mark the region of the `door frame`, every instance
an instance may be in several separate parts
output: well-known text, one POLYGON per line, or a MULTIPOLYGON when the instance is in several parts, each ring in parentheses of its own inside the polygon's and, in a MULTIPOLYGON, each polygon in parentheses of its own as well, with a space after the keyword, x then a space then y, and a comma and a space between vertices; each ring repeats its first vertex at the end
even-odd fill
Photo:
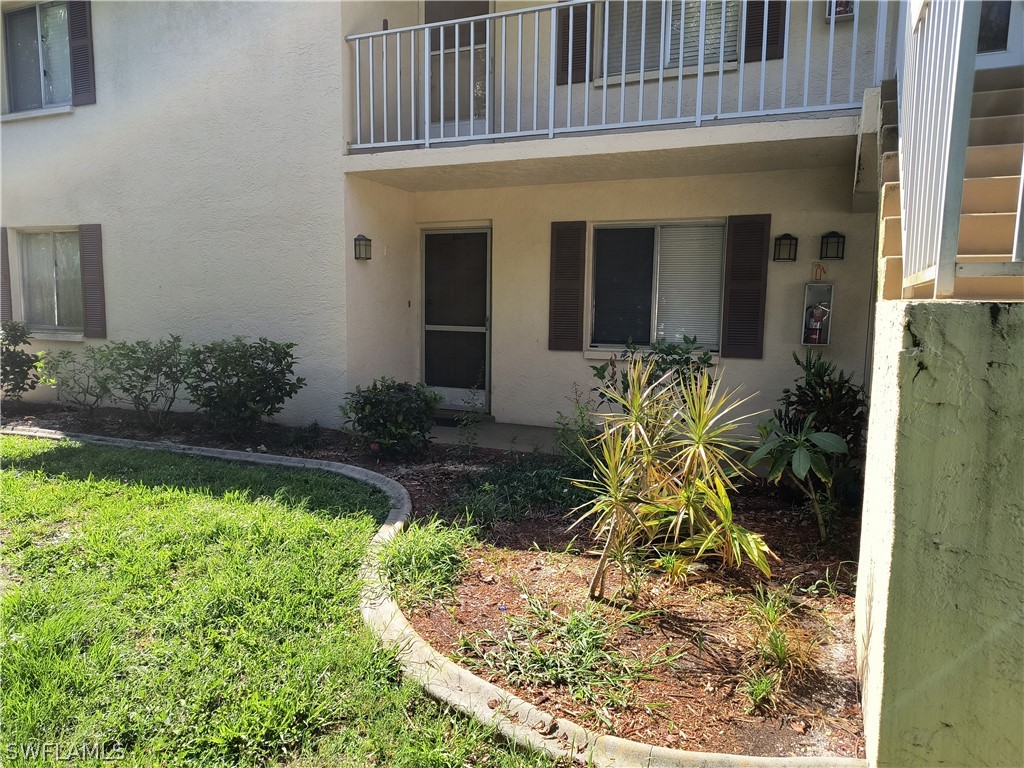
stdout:
MULTIPOLYGON (((473 226, 457 227, 422 227, 420 233, 421 268, 420 273, 421 283, 420 302, 421 306, 420 331, 420 380, 425 383, 426 363, 426 334, 428 330, 426 320, 426 239, 428 235, 443 234, 486 233, 486 254, 485 339, 485 367, 483 409, 478 411, 467 408, 460 408, 451 404, 443 406, 451 410, 461 410, 490 414, 491 406, 492 359, 491 350, 492 324, 492 226, 473 226)), ((437 328, 443 330, 448 327, 437 328)))

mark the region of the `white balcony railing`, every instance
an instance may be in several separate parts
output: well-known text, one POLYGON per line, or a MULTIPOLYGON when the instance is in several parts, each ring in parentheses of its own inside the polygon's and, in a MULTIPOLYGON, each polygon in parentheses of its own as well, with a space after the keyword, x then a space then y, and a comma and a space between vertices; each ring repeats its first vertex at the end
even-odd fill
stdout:
POLYGON ((1012 257, 997 260, 958 258, 962 204, 982 3, 970 0, 932 0, 928 3, 912 2, 903 5, 901 53, 898 61, 899 97, 899 146, 903 256, 903 291, 930 284, 935 298, 954 297, 956 277, 1024 276, 1021 248, 1022 201, 1017 204, 1016 226, 1012 257))
POLYGON ((711 120, 845 110, 861 107, 863 91, 891 75, 894 64, 896 1, 841 0, 813 3, 784 0, 576 0, 456 20, 347 36, 353 54, 355 101, 352 149, 360 150, 522 137, 548 137, 573 132, 703 123, 711 120))

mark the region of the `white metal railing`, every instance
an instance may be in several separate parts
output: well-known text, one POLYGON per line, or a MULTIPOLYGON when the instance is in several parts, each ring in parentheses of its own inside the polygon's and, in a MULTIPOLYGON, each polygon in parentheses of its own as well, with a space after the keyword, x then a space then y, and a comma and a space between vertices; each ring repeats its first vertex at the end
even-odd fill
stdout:
POLYGON ((934 280, 935 297, 950 297, 954 292, 959 231, 981 3, 964 0, 933 0, 926 5, 915 1, 904 6, 907 17, 904 27, 903 60, 897 63, 900 86, 899 127, 904 289, 934 280))
POLYGON ((1021 255, 1021 230, 1024 201, 1024 164, 1017 208, 1013 253, 1007 260, 973 259, 958 256, 961 216, 982 3, 969 0, 918 0, 904 4, 900 27, 903 37, 897 59, 899 90, 899 147, 903 252, 903 294, 920 296, 921 286, 930 284, 934 298, 955 297, 956 277, 1024 276, 1024 260, 1021 255))
POLYGON ((864 90, 891 75, 896 39, 888 22, 899 3, 882 0, 828 0, 824 3, 756 0, 574 0, 463 19, 350 35, 354 71, 354 150, 405 147, 516 137, 552 137, 558 134, 614 128, 692 124, 718 119, 798 114, 860 108, 864 90))

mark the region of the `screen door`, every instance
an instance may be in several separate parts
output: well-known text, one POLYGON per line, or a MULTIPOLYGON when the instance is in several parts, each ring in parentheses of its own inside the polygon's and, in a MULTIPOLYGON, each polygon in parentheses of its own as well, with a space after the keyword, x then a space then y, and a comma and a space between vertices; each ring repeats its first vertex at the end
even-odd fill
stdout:
POLYGON ((429 232, 424 233, 424 382, 444 398, 443 408, 486 412, 489 408, 489 277, 490 233, 486 230, 463 230, 459 231, 429 232))

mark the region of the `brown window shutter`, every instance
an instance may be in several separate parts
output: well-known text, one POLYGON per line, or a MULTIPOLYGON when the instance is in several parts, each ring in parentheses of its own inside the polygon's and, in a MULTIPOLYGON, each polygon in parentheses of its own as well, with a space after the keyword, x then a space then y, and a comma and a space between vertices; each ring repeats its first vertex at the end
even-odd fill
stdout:
MULTIPOLYGON (((559 9, 557 14, 558 34, 556 84, 565 85, 569 80, 569 69, 570 25, 572 30, 572 83, 590 82, 591 77, 586 67, 587 55, 588 5, 579 5, 572 8, 559 9)), ((591 29, 593 29, 594 10, 591 8, 591 29)))
POLYGON ((105 301, 102 256, 101 228, 99 224, 84 224, 79 226, 79 245, 83 300, 83 333, 86 338, 107 338, 106 326, 105 301))
POLYGON ((728 217, 721 350, 721 357, 762 359, 763 355, 763 344, 770 228, 771 216, 766 214, 728 217))
POLYGON ((68 25, 72 88, 72 104, 76 106, 96 103, 96 94, 90 2, 76 1, 67 3, 68 25))
POLYGON ((583 350, 583 324, 586 236, 586 221, 571 222, 553 222, 551 232, 551 259, 549 325, 549 350, 579 351, 583 350))
POLYGON ((8 232, 6 227, 1 227, 0 232, 0 321, 9 321, 13 320, 11 281, 8 239, 8 232))
MULTIPOLYGON (((746 11, 745 49, 744 61, 760 61, 762 57, 762 34, 764 30, 764 14, 765 4, 764 0, 749 0, 745 3, 746 11)), ((786 21, 785 4, 782 0, 769 0, 768 5, 767 44, 764 51, 767 60, 779 59, 783 57, 786 21)))

